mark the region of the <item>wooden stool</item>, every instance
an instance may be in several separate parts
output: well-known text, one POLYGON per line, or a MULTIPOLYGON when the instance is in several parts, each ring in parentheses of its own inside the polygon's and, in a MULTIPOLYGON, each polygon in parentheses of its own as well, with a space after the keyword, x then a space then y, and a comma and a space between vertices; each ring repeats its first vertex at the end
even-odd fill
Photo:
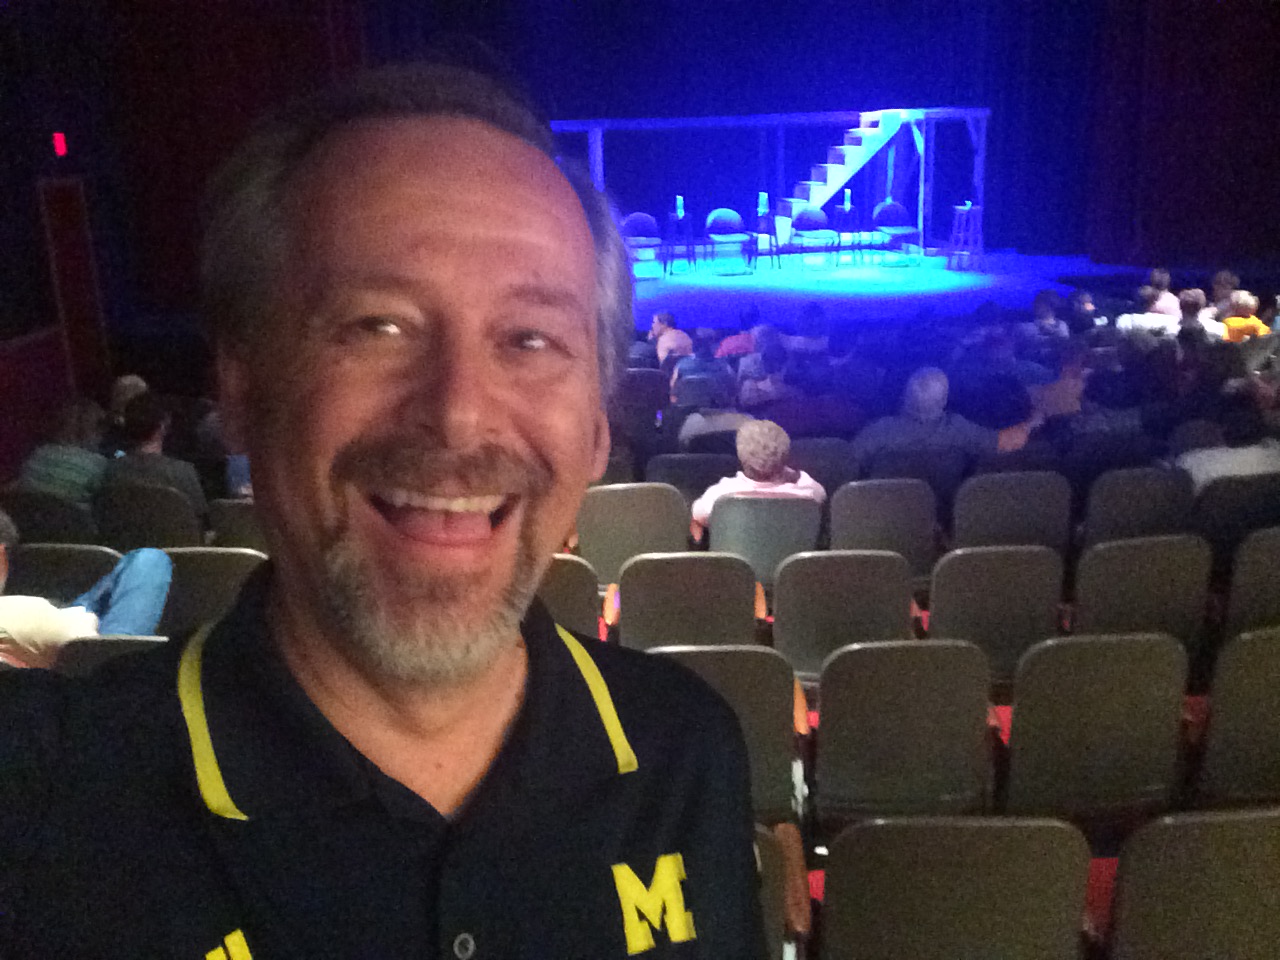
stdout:
POLYGON ((982 227, 982 207, 967 203, 954 207, 953 227, 948 247, 947 269, 976 269, 984 253, 982 227))

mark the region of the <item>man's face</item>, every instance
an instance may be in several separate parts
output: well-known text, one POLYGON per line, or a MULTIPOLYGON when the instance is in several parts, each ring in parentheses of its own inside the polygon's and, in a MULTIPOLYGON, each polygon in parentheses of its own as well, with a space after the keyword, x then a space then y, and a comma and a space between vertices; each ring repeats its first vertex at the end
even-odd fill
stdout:
POLYGON ((667 325, 662 318, 656 316, 651 320, 650 339, 657 339, 664 332, 668 329, 667 325))
POLYGON ((602 474, 609 448, 597 364, 595 259, 591 235, 575 192, 549 159, 530 145, 477 121, 452 117, 357 122, 326 139, 290 189, 290 250, 252 356, 224 351, 220 363, 229 424, 247 445, 285 604, 373 670, 412 682, 450 682, 473 675, 516 638, 516 627, 551 555, 569 533, 586 484, 602 474))

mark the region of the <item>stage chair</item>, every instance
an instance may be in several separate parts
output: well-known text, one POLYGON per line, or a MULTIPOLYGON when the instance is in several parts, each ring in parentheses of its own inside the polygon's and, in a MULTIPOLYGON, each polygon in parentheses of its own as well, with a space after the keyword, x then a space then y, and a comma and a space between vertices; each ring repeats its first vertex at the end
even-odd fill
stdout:
POLYGON ((1280 941, 1280 811, 1272 810, 1188 813, 1163 817, 1140 828, 1124 846, 1117 871, 1111 956, 1112 960, 1202 960, 1208 956, 1242 960, 1271 960, 1280 941))
POLYGON ((816 682, 827 657, 841 647, 858 642, 912 639, 912 576, 904 557, 893 552, 832 550, 797 553, 779 564, 774 590, 774 645, 806 683, 816 682))
POLYGON ((791 236, 786 246, 786 252, 802 254, 815 252, 825 254, 830 258, 835 258, 839 245, 839 235, 830 228, 828 217, 820 207, 806 206, 793 216, 791 236))
POLYGON ((883 479, 862 481, 846 484, 829 493, 830 545, 832 550, 884 550, 898 553, 906 559, 913 577, 927 582, 936 560, 936 505, 934 493, 926 482, 916 479, 883 479))
POLYGON ((18 529, 20 538, 25 542, 40 543, 93 544, 99 541, 99 534, 91 511, 85 506, 51 493, 25 488, 15 483, 0 489, 0 509, 9 515, 18 529))
MULTIPOLYGON (((661 252, 663 244, 661 233, 656 220, 653 216, 642 212, 633 212, 624 218, 619 226, 619 230, 632 261, 633 270, 641 260, 640 253, 646 251, 652 255, 652 259, 665 269, 661 252)), ((641 279, 637 273, 636 278, 641 279)))
POLYGON ((629 559, 623 566, 619 579, 621 607, 618 638, 624 646, 646 650, 657 646, 749 644, 755 641, 756 580, 749 564, 740 557, 728 553, 648 553, 629 559))
POLYGON ((1090 487, 1083 528, 1083 542, 1086 547, 1108 541, 1185 533, 1188 528, 1193 508, 1193 498, 1190 478, 1185 472, 1158 467, 1135 467, 1104 472, 1090 487))
POLYGON ((1078 830, 1054 820, 938 817, 868 821, 848 828, 833 843, 826 875, 822 960, 948 960, 995 957, 1005 960, 1078 960, 1082 917, 1089 866, 1089 850, 1078 830))
POLYGON ((1255 531, 1248 535, 1237 551, 1232 569, 1226 619, 1225 635, 1229 637, 1246 631, 1280 627, 1280 591, 1275 580, 1280 572, 1280 526, 1255 531))
POLYGON ((231 609, 245 581, 267 557, 263 553, 245 548, 205 547, 187 547, 165 549, 173 565, 171 584, 158 631, 162 636, 184 637, 205 624, 219 620, 231 609))
POLYGON ((1059 816, 1066 819, 1122 824, 1168 809, 1178 782, 1179 725, 1187 673, 1187 654, 1175 638, 1160 633, 1119 636, 1077 636, 1052 639, 1033 646, 1020 660, 1014 682, 1008 777, 1004 809, 1007 814, 1059 816))
POLYGON ((785 863, 782 844, 772 830, 758 823, 755 826, 755 849, 758 867, 761 911, 767 960, 784 960, 784 949, 787 938, 786 918, 785 863))
POLYGON ((105 546, 58 543, 20 543, 12 550, 9 576, 4 591, 12 595, 42 597, 57 605, 65 605, 88 590, 103 577, 107 575, 122 558, 121 554, 105 546))
POLYGON ((199 546, 203 543, 201 522, 191 502, 179 490, 166 486, 124 482, 106 485, 96 499, 94 509, 103 543, 123 553, 142 547, 161 548, 199 546))
POLYGON ((618 583, 621 569, 627 560, 640 554, 679 552, 687 550, 690 520, 688 506, 678 490, 666 483, 633 483, 588 488, 577 515, 578 554, 592 566, 603 584, 618 583))
POLYGON ((725 430, 700 433, 689 438, 687 442, 682 445, 682 452, 694 454, 725 456, 733 457, 736 465, 736 430, 725 430))
POLYGON ((847 821, 870 816, 979 813, 989 807, 992 779, 987 723, 988 666, 979 648, 964 641, 896 641, 851 644, 834 652, 823 664, 819 692, 821 723, 815 770, 817 815, 822 830, 831 832, 847 821))
POLYGON ((719 498, 713 505, 709 522, 709 546, 714 551, 742 556, 752 567, 756 579, 770 593, 779 564, 792 555, 815 549, 821 524, 821 505, 816 501, 805 498, 732 495, 719 498))
POLYGON ((556 553, 538 589, 538 596, 557 623, 576 633, 593 638, 598 637, 601 602, 597 574, 588 562, 580 557, 569 554, 556 553))
POLYGON ((156 649, 169 640, 164 636, 142 636, 106 635, 69 641, 61 648, 54 666, 54 671, 65 676, 87 676, 114 659, 156 649))
POLYGON ((782 654, 766 647, 753 645, 727 645, 714 647, 694 646, 663 646, 650 649, 650 653, 675 660, 698 675, 729 704, 737 717, 748 750, 754 816, 758 823, 771 824, 794 819, 796 812, 791 766, 796 757, 793 726, 794 674, 782 654))
POLYGON ((237 547, 251 549, 267 554, 268 546, 257 517, 253 500, 245 498, 215 499, 209 503, 209 516, 214 545, 224 547, 237 547))
POLYGON ((1079 562, 1076 577, 1076 601, 1073 631, 1080 634, 1095 634, 1149 632, 1172 634, 1190 651, 1196 647, 1205 619, 1211 557, 1208 544, 1196 536, 1179 535, 1133 539, 1099 544, 1086 549, 1079 562))
POLYGON ((1063 577, 1063 561, 1058 553, 1044 546, 999 546, 964 548, 947 553, 935 567, 932 580, 929 631, 932 638, 959 639, 974 643, 988 656, 994 683, 1000 686, 1012 681, 1020 656, 1034 644, 1057 635, 1059 603, 1063 577))
POLYGON ((901 253, 907 263, 911 262, 911 255, 908 249, 914 241, 916 249, 915 260, 919 261, 922 248, 922 240, 919 229, 914 218, 904 205, 891 199, 886 199, 874 208, 872 218, 874 230, 887 238, 887 249, 895 250, 901 253))
POLYGON ((703 453, 682 453, 678 454, 661 454, 650 459, 645 468, 645 482, 667 484, 677 488, 686 502, 686 509, 710 487, 720 480, 738 473, 739 465, 736 455, 703 453))
POLYGON ((1280 682, 1280 629, 1246 632, 1230 641, 1217 658, 1211 691, 1211 709, 1200 770, 1195 787, 1197 806, 1241 806, 1280 802, 1280 682))
POLYGON ((1069 444, 1062 461, 1062 470, 1072 487, 1074 504, 1077 512, 1082 512, 1093 485, 1098 478, 1110 471, 1129 468, 1150 466, 1156 458, 1157 450, 1155 441, 1144 433, 1137 432, 1129 434, 1086 434, 1074 437, 1069 444))
POLYGON ((1042 545, 1064 555, 1070 541, 1071 489, 1065 478, 1058 473, 1025 471, 976 475, 964 482, 955 497, 953 546, 1042 545))
POLYGON ((729 208, 717 208, 709 213, 706 219, 704 234, 709 259, 714 260, 718 247, 727 246, 735 249, 741 257, 746 271, 751 272, 754 268, 755 252, 752 248, 756 241, 755 235, 747 231, 740 214, 729 208))

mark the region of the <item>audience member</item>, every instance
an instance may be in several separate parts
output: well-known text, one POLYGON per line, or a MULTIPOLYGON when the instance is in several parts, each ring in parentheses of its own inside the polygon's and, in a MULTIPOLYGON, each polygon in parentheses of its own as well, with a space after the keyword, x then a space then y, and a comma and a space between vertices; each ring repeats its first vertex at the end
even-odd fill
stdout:
POLYGON ((680 329, 674 316, 669 312, 660 312, 653 315, 649 339, 654 342, 659 365, 665 364, 670 356, 678 357, 690 356, 693 351, 693 342, 689 335, 680 329))
POLYGON ((1141 287, 1138 291, 1138 301, 1141 311, 1121 315, 1116 320, 1115 327, 1123 332, 1144 331, 1160 335, 1175 335, 1180 325, 1180 313, 1172 315, 1162 311, 1156 311, 1155 307, 1161 298, 1161 291, 1150 285, 1141 287))
POLYGON ((801 354, 824 354, 828 351, 830 342, 830 328, 826 314, 821 305, 815 302, 809 302, 802 310, 795 325, 795 331, 793 335, 782 337, 782 343, 790 355, 801 354))
POLYGON ((1178 297, 1170 291, 1171 277, 1169 271, 1163 268, 1156 268, 1151 271, 1149 278, 1149 285, 1157 292, 1157 296, 1150 308, 1151 312, 1164 314, 1176 318, 1181 317, 1181 309, 1178 297))
POLYGON ((752 330, 760 324, 760 314, 758 308, 752 307, 742 313, 739 319, 739 331, 726 337, 718 345, 714 355, 718 358, 739 357, 753 353, 756 349, 752 330))
POLYGON ((1210 483, 1220 478, 1280 473, 1280 441, 1264 436, 1259 419, 1246 414, 1225 417, 1214 445, 1191 450, 1176 457, 1175 464, 1190 476, 1196 495, 1210 483))
POLYGON ((125 409, 132 400, 150 390, 143 377, 133 374, 126 374, 116 378, 112 385, 107 414, 106 427, 102 441, 102 452, 108 456, 119 456, 125 448, 125 442, 121 433, 125 409))
POLYGON ((1063 299, 1055 290, 1043 290, 1035 295, 1032 306, 1032 320, 1021 325, 1020 331, 1024 336, 1032 338, 1038 337, 1061 338, 1069 337, 1071 332, 1067 324, 1058 315, 1063 309, 1063 299))
POLYGON ((1255 336, 1262 336, 1270 333, 1270 329, 1255 316, 1259 303, 1258 298, 1249 292, 1237 289, 1232 292, 1228 299, 1228 309, 1222 321, 1225 329, 1225 339, 1229 342, 1238 343, 1255 336))
POLYGON ((1221 339, 1223 332, 1221 325, 1216 319, 1206 316, 1207 299, 1203 290, 1196 288, 1189 288, 1180 292, 1178 296, 1180 310, 1179 329, 1196 331, 1207 336, 1211 335, 1221 339))
POLYGON ((888 451, 945 449, 959 451, 973 458, 996 452, 1001 447, 1000 434, 995 430, 979 426, 958 415, 947 411, 949 384, 946 374, 938 368, 922 368, 911 375, 906 384, 899 414, 882 418, 869 424, 853 441, 853 455, 860 473, 865 473, 877 456, 888 451))
POLYGON ((762 324, 753 328, 752 333, 754 352, 743 356, 739 364, 737 373, 739 381, 763 379, 766 375, 763 362, 763 352, 772 345, 776 345, 783 349, 785 359, 785 349, 782 345, 781 337, 776 328, 770 325, 762 324))
POLYGON ((1076 289, 1068 297, 1066 322, 1070 332, 1074 336, 1081 336, 1090 333, 1104 319, 1098 316, 1096 306, 1091 292, 1083 289, 1076 289))
POLYGON ((737 452, 742 468, 735 476, 719 480, 695 501, 691 511, 695 536, 707 526, 715 502, 722 497, 732 495, 813 499, 821 504, 826 498, 824 488, 805 472, 788 466, 787 461, 790 451, 790 439, 785 431, 775 423, 765 420, 753 420, 738 427, 736 440, 737 452))
POLYGON ((713 333, 708 330, 698 330, 695 336, 693 353, 678 359, 671 377, 671 385, 674 403, 676 383, 683 378, 692 377, 703 377, 711 379, 715 383, 717 397, 727 402, 733 397, 735 382, 735 375, 726 360, 716 358, 715 353, 717 342, 713 333))
POLYGON ((18 481, 23 487, 49 493, 86 505, 90 503, 101 485, 108 461, 98 450, 102 437, 104 413, 97 404, 89 400, 77 399, 69 403, 60 413, 56 430, 51 442, 38 446, 22 465, 18 481))
POLYGON ((738 390, 738 405, 746 410, 752 410, 780 400, 798 396, 800 391, 786 382, 787 353, 780 343, 769 343, 759 355, 761 377, 741 379, 738 390))
POLYGON ((1229 311, 1231 294, 1239 287, 1240 279, 1233 271, 1224 269, 1217 272, 1213 277, 1211 283, 1211 301, 1210 305, 1216 312, 1217 319, 1225 318, 1229 311))
POLYGON ((120 433, 126 444, 126 454, 111 461, 106 471, 104 485, 119 483, 140 483, 171 487, 184 494, 202 518, 207 512, 207 503, 195 467, 189 462, 169 457, 163 453, 164 442, 169 426, 170 418, 159 398, 148 392, 135 397, 126 407, 120 433))
POLYGON ((1036 411, 1045 418, 1078 414, 1082 408, 1082 400, 1089 372, 1087 368, 1088 348, 1080 341, 1073 340, 1064 342, 1059 353, 1059 374, 1057 379, 1051 382, 1030 387, 1031 397, 1036 411))
POLYGON ((155 631, 163 611, 171 578, 172 564, 163 550, 143 549, 128 552, 107 575, 62 608, 41 597, 4 595, 12 551, 19 540, 19 532, 8 515, 0 510, 0 659, 25 667, 52 667, 62 646, 71 640, 99 635, 151 635, 155 631))

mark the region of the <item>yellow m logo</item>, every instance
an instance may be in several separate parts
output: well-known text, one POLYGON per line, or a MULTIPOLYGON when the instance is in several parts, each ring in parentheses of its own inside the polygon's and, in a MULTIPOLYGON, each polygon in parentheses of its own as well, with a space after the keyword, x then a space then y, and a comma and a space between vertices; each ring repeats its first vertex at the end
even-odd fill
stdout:
POLYGON ((696 938, 692 914, 685 909, 681 883, 686 877, 682 854, 675 853, 658 856, 651 882, 647 887, 626 863, 614 864, 612 869, 623 916, 625 936, 628 954, 634 955, 651 949, 655 944, 653 930, 664 927, 671 942, 678 943, 696 938))

